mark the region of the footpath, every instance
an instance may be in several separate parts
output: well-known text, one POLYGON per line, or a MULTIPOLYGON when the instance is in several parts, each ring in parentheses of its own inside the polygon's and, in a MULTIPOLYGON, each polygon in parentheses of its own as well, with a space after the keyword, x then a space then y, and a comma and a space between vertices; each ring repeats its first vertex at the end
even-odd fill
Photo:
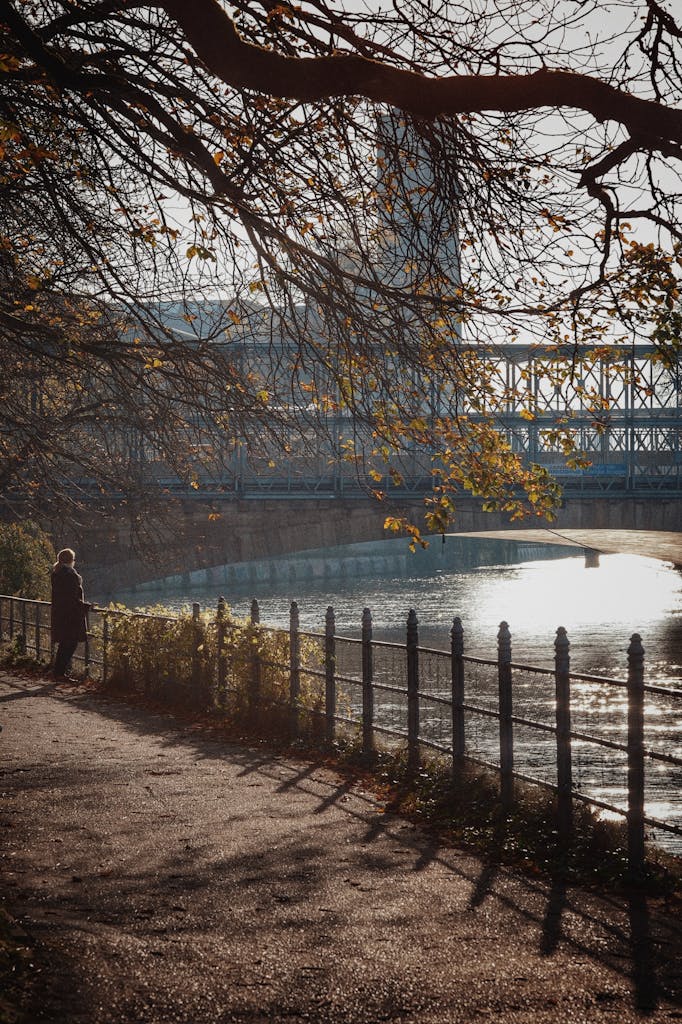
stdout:
POLYGON ((0 1020, 14 1020, 10 1007, 20 1007, 22 1021, 58 1024, 210 1024, 311 1021, 331 1024, 505 1022, 618 1022, 682 1020, 682 924, 640 896, 605 897, 526 876, 436 843, 428 834, 383 811, 376 798, 322 767, 230 743, 188 723, 87 690, 0 674, 1 892, 21 961, 0 995, 0 1020))

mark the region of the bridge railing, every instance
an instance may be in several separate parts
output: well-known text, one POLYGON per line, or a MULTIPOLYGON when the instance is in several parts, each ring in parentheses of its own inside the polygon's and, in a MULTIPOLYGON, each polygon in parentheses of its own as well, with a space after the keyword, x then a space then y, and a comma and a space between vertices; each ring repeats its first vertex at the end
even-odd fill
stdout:
MULTIPOLYGON (((261 625, 258 602, 253 600, 248 621, 233 620, 222 598, 217 609, 204 612, 195 603, 191 616, 134 612, 119 608, 93 608, 87 642, 76 657, 85 675, 109 682, 114 674, 120 685, 172 701, 179 699, 226 714, 247 710, 257 721, 259 708, 278 706, 289 732, 332 744, 343 732, 354 734, 365 755, 371 759, 379 744, 405 749, 409 768, 417 771, 424 750, 434 750, 457 766, 469 760, 497 772, 503 805, 512 808, 517 780, 546 788, 556 795, 558 834, 565 841, 571 834, 575 800, 626 820, 630 868, 635 874, 643 869, 645 837, 682 853, 682 747, 679 742, 682 689, 645 683, 644 652, 640 636, 633 634, 627 653, 627 673, 621 679, 571 672, 569 639, 563 627, 557 630, 553 648, 553 669, 512 660, 512 637, 505 621, 498 628, 496 657, 488 659, 467 655, 461 618, 453 618, 448 650, 420 646, 417 615, 408 613, 404 644, 374 639, 371 611, 364 609, 357 636, 337 635, 333 608, 328 608, 321 632, 300 630, 298 605, 292 602, 288 630, 261 625), (135 629, 142 626, 142 647, 132 659, 135 629)), ((51 656, 48 603, 0 595, 0 639, 12 641, 18 650, 46 662, 51 656)))

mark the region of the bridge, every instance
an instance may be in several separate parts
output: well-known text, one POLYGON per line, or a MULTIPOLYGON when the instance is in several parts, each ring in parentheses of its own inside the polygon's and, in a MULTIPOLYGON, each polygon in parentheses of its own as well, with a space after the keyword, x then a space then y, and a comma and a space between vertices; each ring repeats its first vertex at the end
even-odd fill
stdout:
MULTIPOLYGON (((496 382, 502 400, 492 414, 501 433, 525 460, 545 466, 569 495, 596 496, 614 492, 653 498, 661 494, 682 494, 682 352, 672 366, 661 361, 654 346, 632 345, 547 347, 514 343, 489 348, 462 344, 462 355, 484 356, 487 370, 496 382), (571 468, 557 429, 558 423, 570 431, 590 464, 584 469, 571 468), (568 367, 569 378, 560 381, 557 367, 568 367)), ((315 413, 311 420, 309 410, 307 425, 292 432, 292 451, 283 459, 280 451, 253 451, 247 437, 234 444, 230 462, 216 474, 198 471, 199 490, 191 489, 173 477, 164 476, 163 463, 148 460, 149 483, 182 500, 270 499, 292 501, 308 498, 366 498, 367 486, 358 478, 356 465, 343 459, 334 443, 349 433, 351 414, 315 413)), ((428 492, 432 482, 430 452, 416 449, 401 453, 400 461, 403 483, 397 488, 388 475, 375 486, 400 499, 428 492)), ((286 348, 273 350, 273 339, 248 336, 234 352, 252 368, 286 361, 286 348)), ((456 411, 474 421, 481 416, 462 402, 456 411)), ((130 458, 144 459, 146 450, 131 440, 130 458)), ((355 423, 356 451, 362 452, 362 429, 355 423)), ((442 410, 432 407, 424 415, 436 415, 442 410)), ((291 408, 292 421, 296 420, 296 408, 291 408)))
MULTIPOLYGON (((633 533, 669 533, 666 543, 653 540, 641 550, 682 564, 682 551, 676 538, 682 535, 682 367, 657 361, 654 348, 642 345, 601 348, 595 360, 593 348, 584 346, 561 352, 554 348, 512 344, 500 346, 486 356, 499 380, 501 394, 513 395, 495 412, 500 431, 526 460, 546 466, 562 486, 565 500, 552 530, 568 537, 568 531, 583 531, 572 542, 599 549, 600 540, 593 531, 609 531, 610 538, 601 537, 602 550, 632 550, 633 533), (571 468, 553 429, 562 420, 569 426, 590 463, 585 469, 571 468), (547 362, 565 359, 570 350, 575 375, 570 390, 548 382, 547 362)), ((139 539, 146 558, 135 555, 129 523, 122 516, 103 524, 86 524, 81 531, 81 553, 97 579, 106 579, 112 590, 142 581, 204 569, 210 581, 214 567, 385 537, 383 523, 387 514, 403 513, 419 523, 423 514, 423 497, 433 487, 429 452, 411 451, 402 455, 403 482, 396 487, 388 477, 376 486, 386 492, 386 501, 378 502, 358 478, 356 467, 340 459, 332 444, 349 420, 327 416, 318 436, 314 431, 287 458, 249 457, 247 443, 235 446, 232 464, 217 474, 200 474, 197 489, 164 475, 162 464, 148 463, 149 507, 138 515, 138 528, 145 517, 150 528, 139 539)), ((511 526, 500 514, 483 513, 479 502, 467 496, 458 500, 454 531, 459 533, 506 532, 511 526)), ((250 340, 249 360, 269 357, 253 353, 259 342, 250 340)), ((527 531, 527 521, 512 528, 527 531)))
MULTIPOLYGON (((166 503, 157 518, 148 510, 144 517, 150 528, 134 542, 129 519, 94 520, 82 528, 78 544, 79 558, 89 582, 99 592, 115 595, 136 585, 173 576, 184 584, 218 585, 252 577, 227 572, 225 566, 236 567, 251 562, 257 579, 274 579, 265 563, 280 556, 387 538, 383 525, 387 512, 403 513, 417 523, 424 510, 420 496, 394 496, 389 506, 370 497, 287 496, 246 496, 207 503, 196 499, 166 503)), ((682 565, 682 494, 635 495, 594 493, 589 495, 568 494, 555 522, 535 521, 536 529, 530 529, 527 521, 510 525, 500 513, 482 512, 480 502, 468 497, 457 502, 456 530, 463 536, 487 536, 533 543, 569 544, 599 551, 621 551, 656 557, 682 565)))

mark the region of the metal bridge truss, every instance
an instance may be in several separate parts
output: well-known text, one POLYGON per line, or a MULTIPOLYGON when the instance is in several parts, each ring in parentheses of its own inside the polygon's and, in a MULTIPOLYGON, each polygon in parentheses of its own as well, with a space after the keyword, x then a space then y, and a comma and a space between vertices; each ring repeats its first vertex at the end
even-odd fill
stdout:
MULTIPOLYGON (((663 494, 682 494, 682 359, 672 368, 653 358, 656 349, 646 346, 602 346, 596 359, 594 346, 571 347, 563 351, 509 343, 484 354, 499 383, 500 404, 495 411, 500 429, 514 450, 549 469, 566 491, 595 496, 611 491, 652 497, 663 494), (575 434, 578 447, 592 463, 583 469, 570 468, 559 440, 550 436, 560 420, 575 434), (604 408, 595 412, 602 398, 604 408)), ((214 477, 203 476, 200 489, 191 491, 177 480, 164 477, 161 465, 151 474, 161 487, 186 498, 269 497, 293 498, 366 495, 367 488, 352 464, 343 461, 334 451, 333 438, 348 434, 348 418, 328 416, 319 434, 312 424, 295 438, 290 456, 250 457, 246 445, 235 445, 231 467, 214 477)), ((425 493, 432 485, 431 464, 428 452, 404 452, 399 463, 405 480, 398 488, 387 478, 376 486, 397 496, 425 493)), ((253 360, 257 342, 248 356, 253 360)), ((469 348, 480 356, 481 349, 469 348)))
POLYGON ((528 396, 521 408, 506 409, 501 422, 513 448, 525 454, 529 460, 547 466, 567 490, 590 492, 621 490, 647 495, 659 492, 682 491, 682 359, 672 368, 657 359, 654 347, 642 346, 600 348, 600 359, 591 358, 595 348, 586 346, 560 353, 565 366, 574 367, 571 377, 562 385, 550 383, 546 374, 547 364, 556 360, 556 351, 508 345, 500 354, 497 370, 507 387, 528 396), (559 443, 547 434, 561 418, 574 434, 578 448, 592 463, 584 469, 570 469, 559 443), (531 407, 536 419, 528 421, 521 416, 522 409, 531 407), (604 409, 594 412, 595 397, 605 399, 604 409))

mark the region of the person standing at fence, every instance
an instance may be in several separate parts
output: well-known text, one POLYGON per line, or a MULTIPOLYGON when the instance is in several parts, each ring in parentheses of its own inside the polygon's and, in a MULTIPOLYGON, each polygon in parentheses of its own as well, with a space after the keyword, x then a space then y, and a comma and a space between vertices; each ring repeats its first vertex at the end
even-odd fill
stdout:
POLYGON ((51 627, 52 643, 58 645, 53 667, 53 676, 58 681, 71 681, 68 674, 70 670, 72 658, 79 643, 87 639, 87 615, 90 605, 85 602, 81 577, 74 568, 75 552, 70 549, 64 549, 59 552, 51 575, 51 627))

